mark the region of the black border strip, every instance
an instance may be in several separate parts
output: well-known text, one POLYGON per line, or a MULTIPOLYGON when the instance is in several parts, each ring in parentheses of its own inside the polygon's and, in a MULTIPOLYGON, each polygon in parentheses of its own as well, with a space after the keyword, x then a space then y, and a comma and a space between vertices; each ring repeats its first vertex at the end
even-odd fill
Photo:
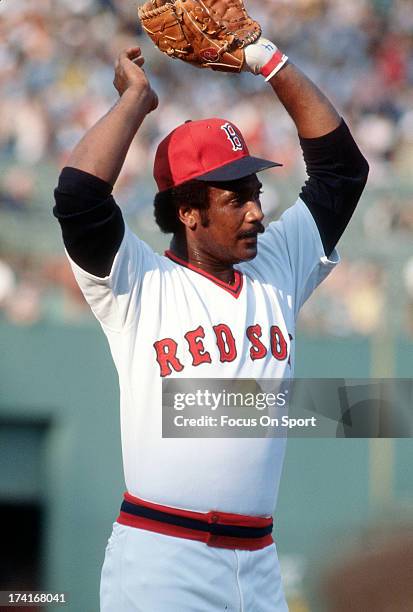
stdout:
POLYGON ((193 519, 188 517, 183 517, 128 502, 124 501, 121 506, 121 511, 136 516, 177 526, 223 536, 245 538, 261 538, 272 533, 273 525, 271 524, 263 528, 242 526, 222 525, 215 523, 210 524, 197 519, 193 519))

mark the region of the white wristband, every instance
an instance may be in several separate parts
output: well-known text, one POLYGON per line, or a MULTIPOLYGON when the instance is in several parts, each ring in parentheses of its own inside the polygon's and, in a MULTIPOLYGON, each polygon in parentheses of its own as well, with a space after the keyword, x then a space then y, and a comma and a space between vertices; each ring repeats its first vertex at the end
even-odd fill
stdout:
POLYGON ((259 74, 265 77, 266 81, 270 80, 285 64, 289 58, 279 50, 276 45, 267 39, 261 37, 257 42, 247 46, 245 49, 245 69, 257 75, 259 74))

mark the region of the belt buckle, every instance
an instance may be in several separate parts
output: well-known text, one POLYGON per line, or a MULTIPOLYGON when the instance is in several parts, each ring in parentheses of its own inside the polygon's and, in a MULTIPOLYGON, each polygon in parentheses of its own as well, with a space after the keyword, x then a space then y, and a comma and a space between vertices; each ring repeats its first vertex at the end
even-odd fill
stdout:
MULTIPOLYGON (((213 525, 219 523, 220 519, 220 513, 216 511, 210 511, 207 515, 208 519, 207 520, 208 525, 213 525)), ((211 533, 211 531, 207 532, 206 544, 213 547, 219 539, 221 536, 211 533)))

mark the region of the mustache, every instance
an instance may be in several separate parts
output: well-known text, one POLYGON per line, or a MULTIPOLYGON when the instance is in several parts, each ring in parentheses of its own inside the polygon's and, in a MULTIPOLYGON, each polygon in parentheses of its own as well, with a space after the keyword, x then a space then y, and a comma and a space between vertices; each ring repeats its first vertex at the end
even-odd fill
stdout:
POLYGON ((257 223, 254 227, 254 228, 240 233, 239 238, 254 238, 258 235, 256 234, 261 234, 265 232, 265 228, 261 223, 257 223))

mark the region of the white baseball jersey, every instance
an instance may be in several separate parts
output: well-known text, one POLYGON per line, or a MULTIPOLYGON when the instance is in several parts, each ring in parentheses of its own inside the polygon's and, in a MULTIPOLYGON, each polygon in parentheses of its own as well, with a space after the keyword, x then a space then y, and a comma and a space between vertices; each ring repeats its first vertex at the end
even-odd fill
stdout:
POLYGON ((327 259, 314 218, 305 204, 299 200, 258 238, 258 254, 254 260, 236 265, 235 283, 229 285, 179 260, 172 254, 159 256, 127 228, 109 276, 100 278, 86 272, 71 260, 75 276, 85 297, 106 334, 119 376, 123 462, 127 489, 132 495, 164 505, 204 512, 211 510, 257 516, 270 516, 274 511, 285 450, 285 438, 224 438, 170 439, 162 438, 161 381, 166 377, 203 378, 288 378, 293 375, 295 323, 300 308, 313 291, 339 261, 336 251, 327 259))

